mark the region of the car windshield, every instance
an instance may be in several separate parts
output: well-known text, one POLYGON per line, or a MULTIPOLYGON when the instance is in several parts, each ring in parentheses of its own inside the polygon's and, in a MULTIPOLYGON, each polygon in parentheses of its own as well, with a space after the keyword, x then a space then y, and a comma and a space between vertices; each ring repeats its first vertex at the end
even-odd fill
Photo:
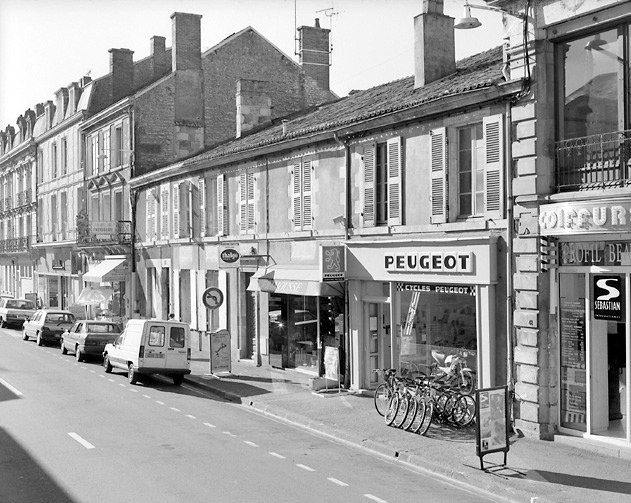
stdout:
POLYGON ((33 302, 26 300, 10 299, 6 301, 6 308, 21 309, 35 309, 33 302))
POLYGON ((88 324, 87 329, 88 332, 97 333, 120 333, 121 331, 120 327, 115 324, 101 324, 96 323, 92 324, 88 324))
POLYGON ((47 317, 47 321, 50 322, 74 322, 75 317, 71 314, 63 313, 48 313, 47 317))

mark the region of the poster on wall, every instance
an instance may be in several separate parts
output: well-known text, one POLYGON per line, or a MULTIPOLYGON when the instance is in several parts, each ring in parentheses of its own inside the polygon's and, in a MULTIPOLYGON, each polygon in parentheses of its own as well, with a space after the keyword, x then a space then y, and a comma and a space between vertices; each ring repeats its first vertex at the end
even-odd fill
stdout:
POLYGON ((481 469, 484 469, 483 464, 483 457, 487 454, 495 452, 504 452, 504 466, 506 462, 507 453, 510 447, 509 445, 508 386, 499 387, 480 389, 476 390, 476 443, 477 455, 480 459, 481 469))
POLYGON ((215 332, 212 332, 210 336, 210 373, 213 374, 220 372, 231 372, 230 332, 226 329, 222 329, 215 332))
POLYGON ((594 297, 593 304, 594 319, 601 320, 622 321, 624 317, 625 304, 624 299, 624 286, 621 276, 601 275, 594 275, 593 280, 594 297))

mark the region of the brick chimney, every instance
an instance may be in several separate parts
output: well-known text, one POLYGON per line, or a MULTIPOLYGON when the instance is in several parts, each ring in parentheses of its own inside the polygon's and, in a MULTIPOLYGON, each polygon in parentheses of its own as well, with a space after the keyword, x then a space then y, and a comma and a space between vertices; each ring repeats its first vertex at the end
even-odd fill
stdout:
POLYGON ((325 29, 320 27, 319 19, 315 18, 315 27, 304 26, 298 27, 300 48, 299 52, 300 60, 303 69, 306 74, 316 80, 320 87, 325 90, 330 90, 330 29, 325 29))
POLYGON ((166 39, 162 36, 153 36, 151 39, 151 45, 150 49, 153 78, 156 79, 167 73, 170 67, 170 63, 167 57, 166 48, 166 39))
POLYGON ((64 119, 68 102, 68 88, 60 88, 55 94, 55 104, 56 108, 54 124, 60 124, 64 119))
POLYGON ((271 122, 272 109, 271 104, 271 99, 268 94, 266 81, 241 79, 237 80, 236 101, 237 112, 236 119, 236 137, 239 138, 245 133, 261 125, 271 122))
POLYGON ((91 83, 92 80, 90 76, 89 75, 85 75, 87 76, 84 76, 80 79, 79 84, 81 88, 84 88, 91 83))
POLYGON ((204 114, 203 87, 203 75, 201 63, 201 15, 176 12, 171 16, 172 22, 172 70, 175 74, 175 121, 177 125, 196 127, 202 127, 204 114))
POLYGON ((77 82, 72 82, 68 87, 68 110, 66 115, 70 116, 74 114, 77 110, 77 106, 81 95, 81 89, 77 82))
POLYGON ((117 49, 113 48, 109 50, 110 56, 110 68, 112 88, 112 100, 115 102, 126 96, 130 95, 133 89, 133 56, 134 52, 128 49, 123 48, 117 49))
POLYGON ((455 72, 456 68, 455 62, 454 19, 444 14, 444 0, 423 0, 423 12, 414 18, 415 45, 414 49, 415 69, 415 89, 427 84, 440 79, 455 72))

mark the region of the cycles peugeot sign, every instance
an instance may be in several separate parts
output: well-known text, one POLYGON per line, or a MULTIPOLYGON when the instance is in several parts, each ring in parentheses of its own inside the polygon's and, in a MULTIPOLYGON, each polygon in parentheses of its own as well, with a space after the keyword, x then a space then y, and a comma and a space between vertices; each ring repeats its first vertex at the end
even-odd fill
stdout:
POLYGON ((624 286, 622 277, 613 275, 595 275, 593 278, 593 288, 594 294, 593 305, 594 319, 619 321, 623 320, 625 311, 624 286))
POLYGON ((236 268, 240 267, 240 263, 241 255, 239 251, 239 243, 225 243, 220 246, 219 251, 219 264, 220 268, 236 268))

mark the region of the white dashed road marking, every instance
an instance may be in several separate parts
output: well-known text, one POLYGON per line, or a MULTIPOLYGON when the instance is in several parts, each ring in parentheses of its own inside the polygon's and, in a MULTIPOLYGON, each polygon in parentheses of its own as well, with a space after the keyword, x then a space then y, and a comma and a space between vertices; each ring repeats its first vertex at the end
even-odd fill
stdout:
POLYGON ((339 486, 346 487, 349 485, 337 479, 330 477, 326 479, 339 486))
POLYGON ((212 428, 216 428, 216 426, 212 424, 208 423, 202 423, 206 426, 212 428))
POLYGON ((196 417, 192 415, 188 414, 187 413, 186 417, 192 419, 196 419, 196 417))
POLYGON ((296 466, 302 469, 308 471, 313 472, 316 471, 312 468, 302 464, 296 464, 296 466))
POLYGON ((174 407, 170 407, 170 410, 172 410, 176 412, 180 412, 180 409, 174 407))
POLYGON ((244 443, 253 447, 257 447, 259 446, 255 443, 250 441, 244 441, 244 443))
POLYGON ((379 498, 371 494, 364 494, 364 498, 365 496, 366 498, 376 502, 379 503, 387 503, 387 501, 379 498))
POLYGON ((4 379, 0 378, 0 383, 5 387, 11 391, 11 392, 17 396, 21 396, 24 394, 21 392, 16 388, 11 385, 6 381, 4 379))
POLYGON ((286 459, 285 456, 283 456, 277 453, 273 452, 269 452, 270 455, 277 458, 282 459, 286 459))
POLYGON ((87 449, 93 449, 96 447, 90 443, 81 437, 81 436, 74 432, 69 432, 68 435, 79 443, 87 449))

